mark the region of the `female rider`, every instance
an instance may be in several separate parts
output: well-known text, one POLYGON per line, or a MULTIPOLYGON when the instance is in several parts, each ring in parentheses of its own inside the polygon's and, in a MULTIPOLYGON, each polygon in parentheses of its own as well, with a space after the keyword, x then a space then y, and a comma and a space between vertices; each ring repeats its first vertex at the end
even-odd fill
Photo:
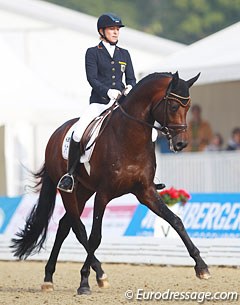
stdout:
POLYGON ((98 18, 97 27, 101 42, 97 46, 89 48, 86 53, 85 60, 87 79, 92 88, 90 99, 90 104, 76 125, 70 141, 68 160, 68 168, 67 173, 60 180, 58 184, 59 189, 66 192, 72 192, 74 185, 74 177, 73 175, 80 158, 80 147, 79 143, 83 133, 82 126, 86 126, 89 123, 105 109, 111 106, 125 88, 124 95, 127 95, 136 83, 136 80, 130 55, 127 50, 117 46, 120 28, 124 26, 120 18, 114 14, 110 13, 105 13, 98 18), (123 82, 123 75, 125 75, 125 86, 123 82))

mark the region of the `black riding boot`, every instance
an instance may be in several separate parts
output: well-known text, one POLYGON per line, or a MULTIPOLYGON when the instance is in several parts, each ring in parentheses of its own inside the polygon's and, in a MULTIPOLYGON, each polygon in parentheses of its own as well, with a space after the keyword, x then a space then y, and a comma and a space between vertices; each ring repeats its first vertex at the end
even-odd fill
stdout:
POLYGON ((71 137, 69 150, 68 159, 68 173, 61 177, 61 178, 58 184, 57 188, 60 190, 67 192, 72 192, 74 187, 74 177, 73 175, 77 165, 79 163, 80 157, 80 146, 79 142, 75 142, 73 139, 73 137, 71 137))

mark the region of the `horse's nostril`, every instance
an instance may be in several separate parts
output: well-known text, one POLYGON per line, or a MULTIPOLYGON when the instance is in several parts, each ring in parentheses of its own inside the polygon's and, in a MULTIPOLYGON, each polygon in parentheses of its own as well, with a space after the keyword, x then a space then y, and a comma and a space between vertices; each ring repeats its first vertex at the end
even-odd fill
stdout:
POLYGON ((176 148, 179 152, 180 151, 186 147, 187 146, 187 142, 183 141, 179 141, 178 143, 177 141, 176 148))

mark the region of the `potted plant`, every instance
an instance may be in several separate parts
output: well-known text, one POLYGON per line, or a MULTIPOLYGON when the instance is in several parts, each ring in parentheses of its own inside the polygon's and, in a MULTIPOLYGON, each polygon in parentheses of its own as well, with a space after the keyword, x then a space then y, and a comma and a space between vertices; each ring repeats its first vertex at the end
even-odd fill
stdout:
MULTIPOLYGON (((159 194, 163 200, 166 205, 177 215, 181 217, 181 214, 184 206, 191 197, 189 193, 186 190, 182 189, 177 189, 173 187, 171 187, 171 188, 160 191, 159 194)), ((163 219, 159 217, 155 217, 154 230, 154 236, 157 237, 161 237, 178 238, 178 235, 174 229, 163 219)))
POLYGON ((186 190, 182 189, 176 189, 173 187, 164 190, 160 192, 159 193, 165 204, 169 206, 170 207, 178 203, 183 206, 184 206, 191 197, 189 193, 186 190))

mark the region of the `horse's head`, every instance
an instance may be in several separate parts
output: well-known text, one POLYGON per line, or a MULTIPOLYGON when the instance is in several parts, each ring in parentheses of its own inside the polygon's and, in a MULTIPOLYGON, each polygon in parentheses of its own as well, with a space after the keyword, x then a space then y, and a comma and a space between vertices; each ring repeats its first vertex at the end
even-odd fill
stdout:
POLYGON ((178 71, 173 76, 167 88, 165 96, 161 101, 155 102, 152 111, 155 120, 159 122, 163 128, 163 132, 167 137, 170 142, 170 149, 176 152, 180 151, 186 147, 188 143, 187 132, 186 116, 189 109, 191 100, 189 94, 189 89, 196 81, 199 77, 200 73, 187 81, 183 80, 179 78, 178 71))

